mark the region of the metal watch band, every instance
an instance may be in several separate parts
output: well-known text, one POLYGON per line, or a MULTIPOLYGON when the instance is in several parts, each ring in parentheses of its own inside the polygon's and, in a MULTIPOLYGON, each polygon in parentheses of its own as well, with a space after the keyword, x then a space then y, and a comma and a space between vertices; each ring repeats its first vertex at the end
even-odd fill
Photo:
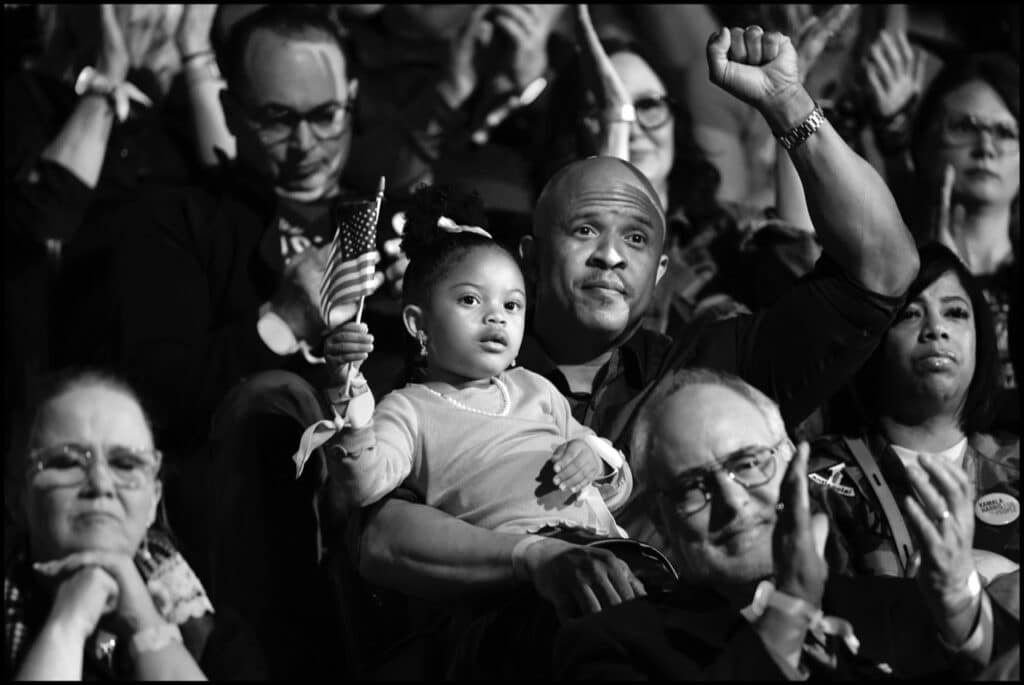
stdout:
POLYGON ((794 127, 784 134, 778 137, 778 139, 787 151, 793 150, 809 138, 824 123, 826 119, 820 105, 815 103, 814 109, 802 122, 794 127))

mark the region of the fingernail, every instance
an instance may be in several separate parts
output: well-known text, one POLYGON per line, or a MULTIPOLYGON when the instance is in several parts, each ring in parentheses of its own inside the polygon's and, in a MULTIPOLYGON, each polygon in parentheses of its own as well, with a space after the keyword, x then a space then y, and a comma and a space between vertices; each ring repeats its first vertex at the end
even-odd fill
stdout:
POLYGON ((558 464, 555 464, 553 468, 554 468, 555 473, 556 473, 560 472, 562 467, 558 464))

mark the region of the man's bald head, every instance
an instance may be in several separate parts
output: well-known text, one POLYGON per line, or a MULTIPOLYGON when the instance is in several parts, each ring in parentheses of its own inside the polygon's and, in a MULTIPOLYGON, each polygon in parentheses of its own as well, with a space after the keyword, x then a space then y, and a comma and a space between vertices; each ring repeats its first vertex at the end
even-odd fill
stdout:
POLYGON ((643 173, 629 162, 611 156, 595 156, 570 163, 555 173, 542 190, 533 215, 533 232, 536 237, 541 237, 559 223, 588 196, 596 193, 621 194, 650 216, 652 225, 664 241, 665 233, 665 218, 660 206, 660 199, 653 186, 643 173))
POLYGON ((666 227, 657 192, 642 172, 627 162, 611 157, 593 157, 572 163, 557 172, 541 193, 534 215, 533 235, 524 237, 521 243, 527 274, 535 286, 534 331, 560 363, 582 363, 601 356, 630 336, 649 308, 657 282, 667 267, 668 259, 663 253, 666 227), (557 349, 556 340, 573 341, 564 349, 557 349))

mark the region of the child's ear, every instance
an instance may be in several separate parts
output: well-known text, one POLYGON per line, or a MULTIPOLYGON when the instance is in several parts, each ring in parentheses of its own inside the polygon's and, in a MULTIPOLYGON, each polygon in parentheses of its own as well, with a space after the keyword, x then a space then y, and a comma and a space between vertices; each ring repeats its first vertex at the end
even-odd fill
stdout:
POLYGON ((402 311, 402 320, 408 333, 415 339, 419 339, 421 335, 425 335, 425 324, 423 318, 423 311, 421 307, 417 305, 409 304, 404 307, 402 311))

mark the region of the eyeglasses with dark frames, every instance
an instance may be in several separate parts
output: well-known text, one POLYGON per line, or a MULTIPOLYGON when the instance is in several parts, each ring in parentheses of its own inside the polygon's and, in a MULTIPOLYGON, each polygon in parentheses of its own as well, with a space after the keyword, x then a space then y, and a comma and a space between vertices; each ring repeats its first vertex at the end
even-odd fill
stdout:
POLYGON ((130 489, 139 488, 154 480, 162 462, 162 453, 155 449, 146 449, 113 444, 103 446, 101 459, 91 446, 74 443, 63 443, 32 450, 29 455, 28 469, 35 479, 45 485, 62 486, 78 485, 86 480, 86 474, 92 463, 99 459, 108 468, 116 487, 130 489))
POLYGON ((637 118, 637 122, 643 129, 651 131, 662 127, 674 118, 676 103, 670 96, 665 94, 656 96, 646 96, 638 98, 633 102, 637 118))
MULTIPOLYGON (((644 96, 636 99, 633 103, 637 119, 637 124, 646 131, 652 131, 660 128, 673 120, 676 108, 676 101, 666 94, 658 95, 644 96)), ((600 119, 600 110, 596 108, 590 108, 584 113, 584 118, 593 119, 600 119)))
POLYGON ((327 140, 339 137, 347 130, 349 121, 347 114, 351 108, 351 101, 344 103, 333 101, 322 104, 305 112, 299 112, 290 108, 278 105, 268 105, 248 111, 248 116, 262 142, 268 145, 278 144, 291 137, 303 121, 307 122, 313 135, 319 140, 327 140))
POLYGON ((680 516, 690 516, 705 508, 711 500, 713 488, 708 482, 720 471, 724 471, 729 479, 750 490, 763 486, 775 476, 778 468, 778 456, 784 449, 788 449, 790 458, 795 450, 792 440, 785 436, 773 446, 745 448, 731 455, 721 462, 709 467, 691 470, 683 473, 667 487, 657 490, 658 496, 670 500, 680 516))
POLYGON ((996 148, 1001 152, 1011 152, 1019 150, 1019 131, 1017 126, 1010 122, 1001 121, 989 122, 968 114, 951 114, 943 118, 940 124, 940 134, 944 143, 953 146, 962 146, 971 144, 978 140, 983 133, 988 133, 991 137, 996 148))

